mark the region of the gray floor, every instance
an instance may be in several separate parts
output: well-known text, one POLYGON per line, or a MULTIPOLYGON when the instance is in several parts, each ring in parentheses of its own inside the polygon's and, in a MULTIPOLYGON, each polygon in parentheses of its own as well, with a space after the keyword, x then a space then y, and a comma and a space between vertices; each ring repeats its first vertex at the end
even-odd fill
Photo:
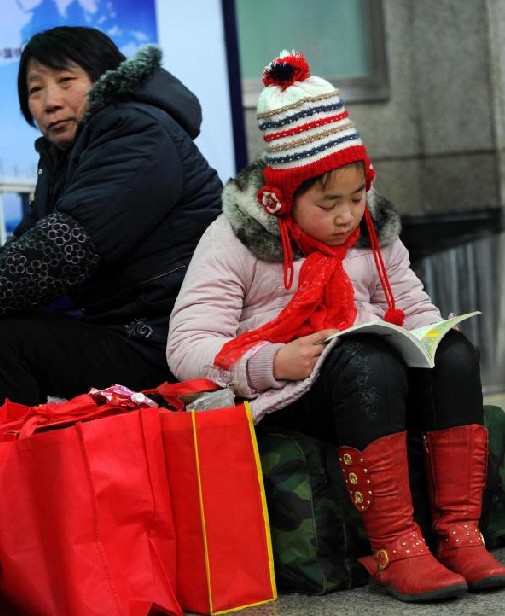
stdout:
MULTIPOLYGON (((281 595, 276 602, 253 608, 249 608, 236 613, 245 616, 337 616, 341 615, 350 616, 366 616, 370 615, 385 616, 408 616, 417 614, 424 616, 445 616, 457 614, 461 616, 505 616, 505 590, 480 593, 470 593, 460 598, 448 601, 426 604, 416 604, 401 602, 389 596, 376 595, 368 592, 367 587, 363 588, 341 591, 323 596, 311 596, 294 594, 288 595, 281 595)), ((505 565, 505 547, 493 551, 493 555, 505 565)))

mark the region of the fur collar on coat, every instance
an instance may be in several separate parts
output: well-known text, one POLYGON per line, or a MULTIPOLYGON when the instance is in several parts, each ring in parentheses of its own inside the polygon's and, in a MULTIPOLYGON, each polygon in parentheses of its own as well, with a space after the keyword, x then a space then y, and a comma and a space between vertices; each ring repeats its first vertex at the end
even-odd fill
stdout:
MULTIPOLYGON (((256 194, 263 184, 263 169, 266 163, 260 157, 226 184, 223 193, 223 213, 229 221, 237 237, 255 257, 263 261, 274 262, 283 262, 283 255, 278 224, 275 217, 266 213, 257 201, 256 194)), ((390 202, 378 195, 372 188, 367 195, 367 204, 375 222, 377 234, 381 247, 391 244, 398 236, 401 229, 400 218, 390 202)), ((363 220, 361 224, 361 233, 355 248, 370 248, 366 225, 363 220)), ((302 258, 300 251, 294 246, 295 258, 302 258)))
POLYGON ((117 69, 107 71, 94 83, 89 95, 89 103, 85 119, 98 112, 113 101, 127 100, 131 98, 148 76, 156 69, 161 67, 162 50, 155 46, 149 45, 139 49, 135 56, 122 62, 117 69))
POLYGON ((162 51, 158 46, 148 45, 139 49, 135 56, 122 62, 116 69, 107 71, 94 83, 90 91, 87 111, 83 119, 83 123, 112 103, 134 101, 151 105, 163 110, 167 113, 194 139, 198 136, 202 119, 201 108, 197 98, 180 80, 165 69, 161 67, 162 51))

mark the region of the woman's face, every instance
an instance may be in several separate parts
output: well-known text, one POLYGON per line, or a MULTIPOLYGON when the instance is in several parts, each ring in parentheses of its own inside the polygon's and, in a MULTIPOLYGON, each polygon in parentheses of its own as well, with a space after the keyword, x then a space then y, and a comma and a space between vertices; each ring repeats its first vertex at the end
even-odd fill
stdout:
POLYGON ((295 222, 308 234, 314 238, 328 245, 333 246, 344 244, 357 227, 362 219, 366 203, 366 183, 362 164, 351 164, 333 171, 331 179, 324 189, 319 181, 304 193, 295 198, 292 211, 292 216, 295 222))
POLYGON ((75 63, 69 62, 64 70, 55 69, 42 64, 32 59, 28 65, 27 76, 28 104, 33 117, 38 127, 44 136, 58 148, 64 150, 71 146, 75 139, 79 123, 82 119, 87 108, 88 96, 92 83, 87 72, 75 63))

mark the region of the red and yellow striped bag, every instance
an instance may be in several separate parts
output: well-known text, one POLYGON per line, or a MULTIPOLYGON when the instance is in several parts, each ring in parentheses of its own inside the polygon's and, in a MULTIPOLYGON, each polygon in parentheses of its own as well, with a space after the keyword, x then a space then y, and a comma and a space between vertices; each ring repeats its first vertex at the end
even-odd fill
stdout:
MULTIPOLYGON (((277 598, 267 509, 256 439, 248 404, 244 403, 237 406, 204 411, 160 412, 161 423, 176 535, 177 555, 177 597, 184 610, 204 614, 216 614, 270 602, 277 598)), ((163 394, 168 399, 172 386, 165 384, 163 394)))

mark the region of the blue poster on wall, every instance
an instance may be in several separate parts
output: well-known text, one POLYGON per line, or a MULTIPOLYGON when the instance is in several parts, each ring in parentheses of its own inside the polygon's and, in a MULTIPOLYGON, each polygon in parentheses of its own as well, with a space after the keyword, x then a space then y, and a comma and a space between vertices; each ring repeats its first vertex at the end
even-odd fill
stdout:
MULTIPOLYGON (((95 27, 109 35, 127 57, 133 55, 139 46, 158 42, 155 0, 1 0, 2 17, 0 21, 0 82, 2 86, 0 94, 0 183, 18 186, 28 186, 34 184, 37 157, 32 144, 39 134, 36 130, 28 126, 20 114, 17 93, 17 77, 18 61, 22 47, 34 33, 59 25, 71 25, 95 27)), ((9 219, 9 211, 12 201, 6 198, 6 218, 9 219)))

